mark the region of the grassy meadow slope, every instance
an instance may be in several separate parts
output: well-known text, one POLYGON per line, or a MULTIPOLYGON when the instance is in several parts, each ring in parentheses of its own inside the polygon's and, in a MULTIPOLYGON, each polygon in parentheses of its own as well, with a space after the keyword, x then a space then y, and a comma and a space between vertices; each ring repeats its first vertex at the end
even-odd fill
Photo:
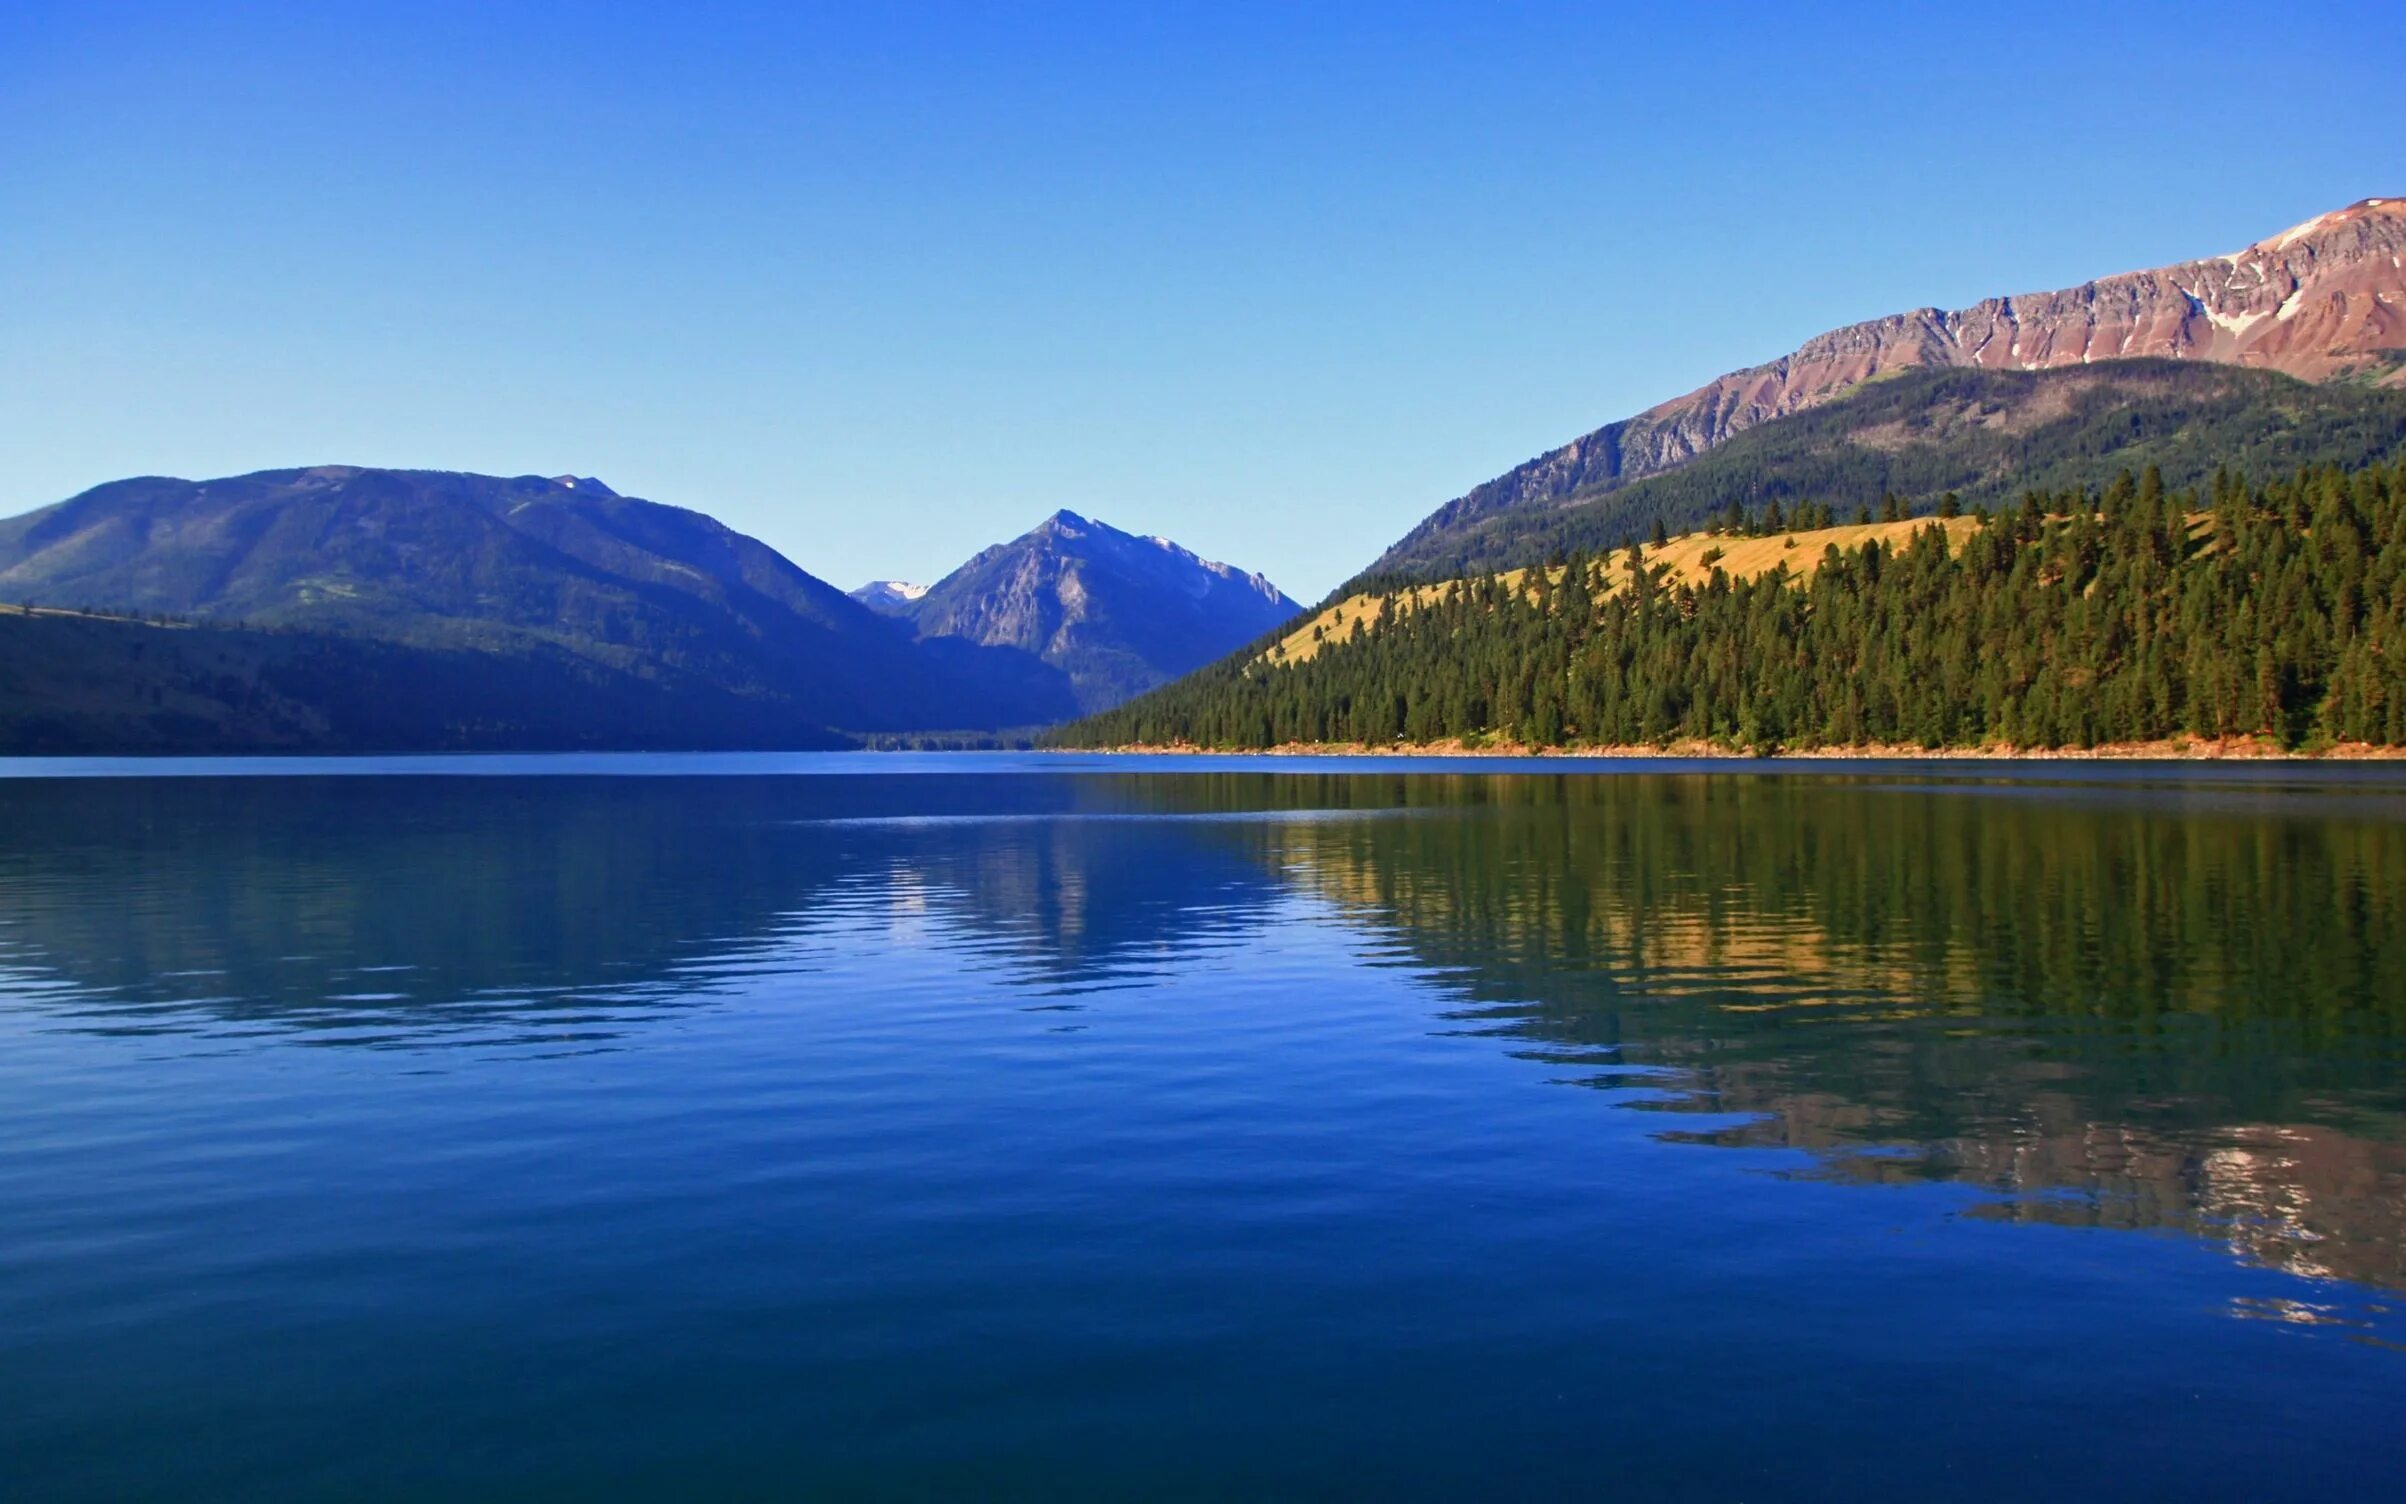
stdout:
MULTIPOLYGON (((1793 583, 1806 580, 1837 552, 1853 553, 1874 542, 1890 548, 1907 546, 1923 527, 1941 528, 1958 545, 1980 525, 1974 517, 1961 516, 1947 520, 1924 519, 1844 525, 1754 536, 1708 531, 1682 535, 1645 549, 1645 557, 1664 585, 1703 589, 1717 570, 1731 581, 1749 580, 1782 568, 1793 583)), ((1358 591, 1325 605, 1298 621, 1260 655, 1263 662, 1292 665, 1307 662, 1331 644, 1342 646, 1349 634, 1377 628, 1391 612, 1400 614, 1442 602, 1449 591, 1459 591, 1468 582, 1456 579, 1375 592, 1358 591)), ((1534 598, 1533 567, 1497 571, 1498 584, 1534 598)), ((1630 588, 1626 575, 1610 575, 1596 588, 1599 598, 1630 588)), ((1544 569, 1550 586, 1559 586, 1569 572, 1566 564, 1544 569)))

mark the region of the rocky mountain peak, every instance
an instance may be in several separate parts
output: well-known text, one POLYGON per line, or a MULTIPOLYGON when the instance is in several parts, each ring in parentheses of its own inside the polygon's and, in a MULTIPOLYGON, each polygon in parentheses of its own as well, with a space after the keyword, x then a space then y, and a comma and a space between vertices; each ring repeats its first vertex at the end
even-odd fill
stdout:
POLYGON ((1301 609, 1265 578, 1205 559, 1165 537, 1137 535, 1062 508, 1015 540, 986 548, 913 601, 883 606, 861 590, 854 598, 913 622, 922 638, 958 638, 987 648, 1012 646, 1066 672, 1083 709, 1101 708, 1173 678, 1251 640, 1301 609))
POLYGON ((851 598, 882 614, 891 615, 907 614, 911 606, 928 592, 930 586, 899 580, 875 580, 867 583, 850 592, 851 598))
POLYGON ((1830 330, 1774 361, 1737 371, 1541 456, 1443 506, 1388 552, 1382 565, 1441 535, 1506 510, 1610 490, 1682 465, 1741 431, 1835 399, 1883 377, 1931 365, 2028 372, 2145 356, 2261 367, 2314 382, 2347 379, 2406 388, 2406 197, 2371 197, 2312 218, 2233 254, 2116 275, 2057 291, 1993 297, 1963 309, 1921 308, 1830 330))
POLYGON ((2244 250, 2222 259, 2236 262, 2252 254, 2259 255, 2281 252, 2302 241, 2313 241, 2351 224, 2363 221, 2406 217, 2406 198, 2394 197, 2369 197, 2309 219, 2280 234, 2255 243, 2244 250))

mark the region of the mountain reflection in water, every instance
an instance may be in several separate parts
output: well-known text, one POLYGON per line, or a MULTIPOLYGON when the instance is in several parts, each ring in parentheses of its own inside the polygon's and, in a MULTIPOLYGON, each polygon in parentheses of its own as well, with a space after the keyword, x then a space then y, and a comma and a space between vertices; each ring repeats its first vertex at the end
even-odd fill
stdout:
POLYGON ((2396 799, 2203 791, 2118 805, 2084 790, 1915 789, 1804 778, 1496 781, 1480 816, 1282 829, 1274 858, 1355 922, 1389 929, 1462 1000, 1454 1020, 1552 1067, 1558 1079, 1642 1094, 1649 1110, 1746 1115, 1667 1139, 1806 1150, 1832 1179, 1954 1179, 2001 1194, 1975 1215, 2108 1227, 2175 1228, 2226 1241, 2239 1254, 2301 1274, 2406 1287, 2406 826, 2396 799))
POLYGON ((1596 1088, 1665 1118, 1668 1141, 1798 1150, 1833 1181, 1956 1181, 1988 1193, 1971 1215, 2103 1227, 2180 1230, 2277 1269, 2397 1290, 2406 1277, 2406 793, 2384 786, 2292 789, 2174 782, 2116 787, 1894 776, 1215 773, 980 777, 91 780, 0 789, 0 995, 74 1031, 403 1048, 643 1049, 646 1030, 751 975, 808 976, 866 917, 900 938, 974 935, 962 964, 1001 969, 1024 1005, 1073 1015, 1242 947, 1266 925, 1302 919, 1348 931, 1374 963, 1419 974, 1441 1004, 1428 1027, 1528 1059, 1544 1081, 1596 1088))

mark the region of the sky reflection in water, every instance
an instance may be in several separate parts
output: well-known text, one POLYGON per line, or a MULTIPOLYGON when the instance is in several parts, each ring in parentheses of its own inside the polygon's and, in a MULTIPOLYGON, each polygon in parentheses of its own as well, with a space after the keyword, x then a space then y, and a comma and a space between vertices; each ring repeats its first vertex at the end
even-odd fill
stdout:
POLYGON ((1698 1493, 2021 1492, 2070 1478, 2362 1488, 2406 1459, 2392 1419, 2406 1383, 2406 778, 2358 774, 1998 782, 1983 770, 1579 775, 1228 765, 1139 774, 1005 761, 779 776, 657 759, 642 776, 295 776, 0 781, 0 1226, 0 1389, 38 1397, 0 1427, 39 1492, 656 1492, 664 1488, 1157 1492, 1453 1493, 1492 1484, 1698 1493))

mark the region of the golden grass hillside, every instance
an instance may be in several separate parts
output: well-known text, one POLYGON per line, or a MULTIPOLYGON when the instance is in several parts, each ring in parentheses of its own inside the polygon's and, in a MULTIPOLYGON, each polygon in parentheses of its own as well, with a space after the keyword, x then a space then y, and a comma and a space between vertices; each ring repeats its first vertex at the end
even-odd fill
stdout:
MULTIPOLYGON (((1717 567, 1734 580, 1755 578, 1784 563, 1791 575, 1802 581, 1818 570, 1826 548, 1835 545, 1843 554, 1876 539, 1886 548, 1905 546, 1924 527, 1946 528, 1952 544, 1960 546, 1980 524, 1967 516, 1944 520, 1924 517, 1895 522, 1855 524, 1754 537, 1699 532, 1683 535, 1644 550, 1650 565, 1668 566, 1668 583, 1702 585, 1717 567)), ((1291 664, 1310 660, 1325 641, 1341 640, 1361 622, 1375 623, 1382 617, 1386 597, 1357 593, 1301 619, 1269 653, 1269 661, 1291 664)), ((1397 592, 1393 598, 1399 611, 1438 601, 1455 582, 1446 581, 1397 592)), ((1626 588, 1628 576, 1618 565, 1621 555, 1617 552, 1606 596, 1626 588)), ((1513 570, 1499 576, 1507 585, 1526 588, 1530 570, 1513 570)), ((1549 570, 1549 580, 1560 581, 1563 571, 1549 570)))

